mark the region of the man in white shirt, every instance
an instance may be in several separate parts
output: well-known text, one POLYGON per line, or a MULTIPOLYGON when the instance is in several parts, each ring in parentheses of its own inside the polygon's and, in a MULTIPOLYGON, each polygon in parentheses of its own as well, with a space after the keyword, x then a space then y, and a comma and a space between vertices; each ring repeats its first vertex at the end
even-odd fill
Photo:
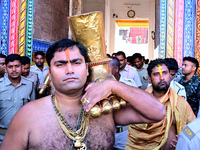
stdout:
POLYGON ((120 62, 120 69, 119 71, 121 72, 119 72, 122 77, 127 79, 131 81, 134 81, 138 87, 141 87, 142 85, 139 75, 136 69, 126 64, 126 56, 124 52, 122 51, 118 51, 116 54, 116 58, 118 58, 120 62))
POLYGON ((176 93, 186 99, 187 99, 186 94, 186 92, 184 86, 183 86, 176 81, 174 79, 175 76, 178 71, 179 67, 178 69, 178 64, 176 60, 173 58, 168 58, 164 59, 166 60, 168 67, 170 75, 170 79, 171 79, 170 85, 173 89, 174 91, 175 89, 176 93))
POLYGON ((136 69, 137 69, 138 73, 140 77, 140 79, 142 83, 141 89, 146 90, 147 86, 149 82, 148 81, 148 74, 147 69, 148 65, 144 63, 144 59, 142 55, 140 53, 136 53, 132 55, 132 59, 136 69))
POLYGON ((41 86, 44 81, 45 76, 48 74, 48 68, 45 64, 44 66, 45 54, 41 51, 37 51, 35 54, 35 65, 31 66, 30 70, 32 71, 30 72, 34 72, 38 74, 39 82, 39 83, 41 86))

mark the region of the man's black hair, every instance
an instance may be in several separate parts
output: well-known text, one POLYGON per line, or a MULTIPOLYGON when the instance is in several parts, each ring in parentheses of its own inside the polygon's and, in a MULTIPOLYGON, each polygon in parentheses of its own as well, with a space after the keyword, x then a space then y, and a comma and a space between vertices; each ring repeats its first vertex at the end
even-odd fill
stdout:
POLYGON ((2 54, 0 54, 0 58, 6 58, 6 55, 2 54))
POLYGON ((127 62, 131 62, 129 63, 133 64, 132 57, 133 56, 128 56, 127 58, 127 62))
POLYGON ((134 60, 138 58, 141 60, 143 57, 140 53, 134 53, 132 56, 133 61, 134 60))
POLYGON ((112 61, 111 59, 112 63, 112 64, 115 68, 116 67, 120 68, 120 63, 119 59, 115 57, 111 57, 112 61))
POLYGON ((156 60, 152 60, 149 64, 147 68, 148 74, 150 78, 151 76, 151 75, 153 68, 159 65, 165 64, 168 68, 168 65, 164 59, 154 59, 156 60))
POLYGON ((185 57, 184 56, 183 61, 189 61, 193 63, 196 67, 196 69, 195 74, 196 72, 197 71, 199 66, 199 62, 197 61, 198 60, 193 57, 187 56, 189 57, 185 57))
POLYGON ((126 60, 126 56, 124 52, 123 51, 119 51, 114 55, 117 56, 122 55, 126 60))
POLYGON ((45 57, 45 53, 42 51, 38 51, 36 52, 35 53, 35 57, 38 55, 40 55, 44 57, 45 57))
POLYGON ((14 60, 19 60, 21 63, 21 56, 17 54, 11 54, 7 56, 5 61, 6 67, 8 63, 11 62, 16 61, 14 60))
POLYGON ((49 68, 50 66, 50 61, 53 59, 54 55, 55 52, 59 52, 64 51, 68 48, 71 47, 76 46, 78 47, 81 54, 84 58, 86 63, 87 61, 88 63, 89 59, 87 53, 87 52, 83 46, 79 43, 73 40, 69 39, 63 39, 61 40, 56 42, 49 47, 46 54, 46 58, 49 68))
POLYGON ((169 72, 171 70, 179 71, 177 70, 179 69, 177 61, 173 58, 165 58, 165 60, 168 65, 169 72))
POLYGON ((22 66, 23 65, 30 64, 30 58, 26 56, 22 56, 21 59, 22 66))

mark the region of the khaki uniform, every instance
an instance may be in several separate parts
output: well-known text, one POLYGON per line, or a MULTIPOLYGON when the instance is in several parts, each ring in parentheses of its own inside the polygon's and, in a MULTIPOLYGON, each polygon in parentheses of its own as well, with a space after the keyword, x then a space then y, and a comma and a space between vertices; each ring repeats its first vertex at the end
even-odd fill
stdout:
POLYGON ((34 83, 34 87, 35 91, 38 91, 39 89, 39 81, 38 74, 33 72, 29 72, 29 74, 27 78, 33 81, 34 83))
MULTIPOLYGON (((19 84, 15 87, 12 83, 8 78, 8 76, 5 77, 0 79, 0 129, 1 131, 8 128, 9 125, 13 117, 18 110, 25 104, 35 99, 35 95, 34 84, 32 81, 21 76, 21 79, 19 84)), ((2 141, 4 136, 4 135, 1 134, 5 134, 2 131, 0 134, 0 145, 2 141)))

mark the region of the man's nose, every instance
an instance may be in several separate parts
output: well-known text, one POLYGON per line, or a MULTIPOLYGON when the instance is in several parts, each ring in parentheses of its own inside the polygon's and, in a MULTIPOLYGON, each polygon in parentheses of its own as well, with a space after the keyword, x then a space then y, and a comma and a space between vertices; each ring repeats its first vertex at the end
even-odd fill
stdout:
POLYGON ((16 67, 15 66, 11 69, 14 71, 16 71, 16 67))
POLYGON ((70 74, 74 73, 73 66, 71 63, 68 63, 66 67, 66 74, 70 74))
POLYGON ((160 76, 160 80, 164 80, 164 77, 162 73, 160 76))

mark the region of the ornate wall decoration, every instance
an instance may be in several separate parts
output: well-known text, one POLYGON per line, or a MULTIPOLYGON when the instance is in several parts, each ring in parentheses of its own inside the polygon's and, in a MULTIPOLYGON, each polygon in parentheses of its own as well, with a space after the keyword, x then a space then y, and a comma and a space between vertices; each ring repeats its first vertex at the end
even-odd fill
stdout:
POLYGON ((33 47, 32 51, 34 52, 39 51, 44 51, 42 52, 46 53, 48 48, 49 48, 51 44, 52 44, 54 43, 50 43, 36 39, 33 39, 33 47))
POLYGON ((184 33, 183 40, 183 57, 188 56, 194 57, 194 39, 195 23, 195 0, 185 0, 185 4, 184 19, 184 24, 183 35, 184 33))
POLYGON ((26 24, 26 56, 28 56, 32 61, 32 53, 33 37, 33 29, 34 13, 34 0, 27 0, 27 16, 26 21, 27 19, 26 24))
POLYGON ((9 54, 8 53, 9 39, 9 23, 10 13, 9 15, 10 9, 10 0, 1 0, 1 12, 2 20, 0 20, 1 22, 1 31, 0 36, 1 34, 0 39, 0 53, 4 54, 5 55, 9 54))
POLYGON ((167 9, 167 42, 166 57, 169 58, 173 58, 174 46, 174 14, 175 0, 168 0, 167 9))
MULTIPOLYGON (((196 3, 196 36, 195 40, 196 38, 195 43, 195 53, 194 51, 195 55, 195 57, 200 63, 200 0, 197 0, 196 3)), ((197 73, 200 74, 200 68, 199 66, 197 73)))
POLYGON ((20 0, 20 8, 19 23, 19 52, 18 52, 20 56, 25 56, 25 37, 26 33, 25 35, 26 27, 26 0, 20 0))
POLYGON ((184 0, 177 0, 176 3, 176 7, 175 11, 176 9, 175 16, 175 35, 174 42, 175 40, 174 49, 174 58, 177 60, 179 67, 182 65, 183 55, 183 27, 184 11, 184 0))
POLYGON ((159 55, 158 53, 159 58, 165 58, 166 46, 166 29, 167 31, 166 27, 167 19, 166 21, 167 11, 167 0, 160 0, 160 42, 159 51, 159 55))
POLYGON ((18 15, 19 1, 17 0, 11 0, 10 3, 11 1, 10 6, 10 20, 9 35, 9 54, 16 53, 18 53, 17 48, 18 50, 18 15))

